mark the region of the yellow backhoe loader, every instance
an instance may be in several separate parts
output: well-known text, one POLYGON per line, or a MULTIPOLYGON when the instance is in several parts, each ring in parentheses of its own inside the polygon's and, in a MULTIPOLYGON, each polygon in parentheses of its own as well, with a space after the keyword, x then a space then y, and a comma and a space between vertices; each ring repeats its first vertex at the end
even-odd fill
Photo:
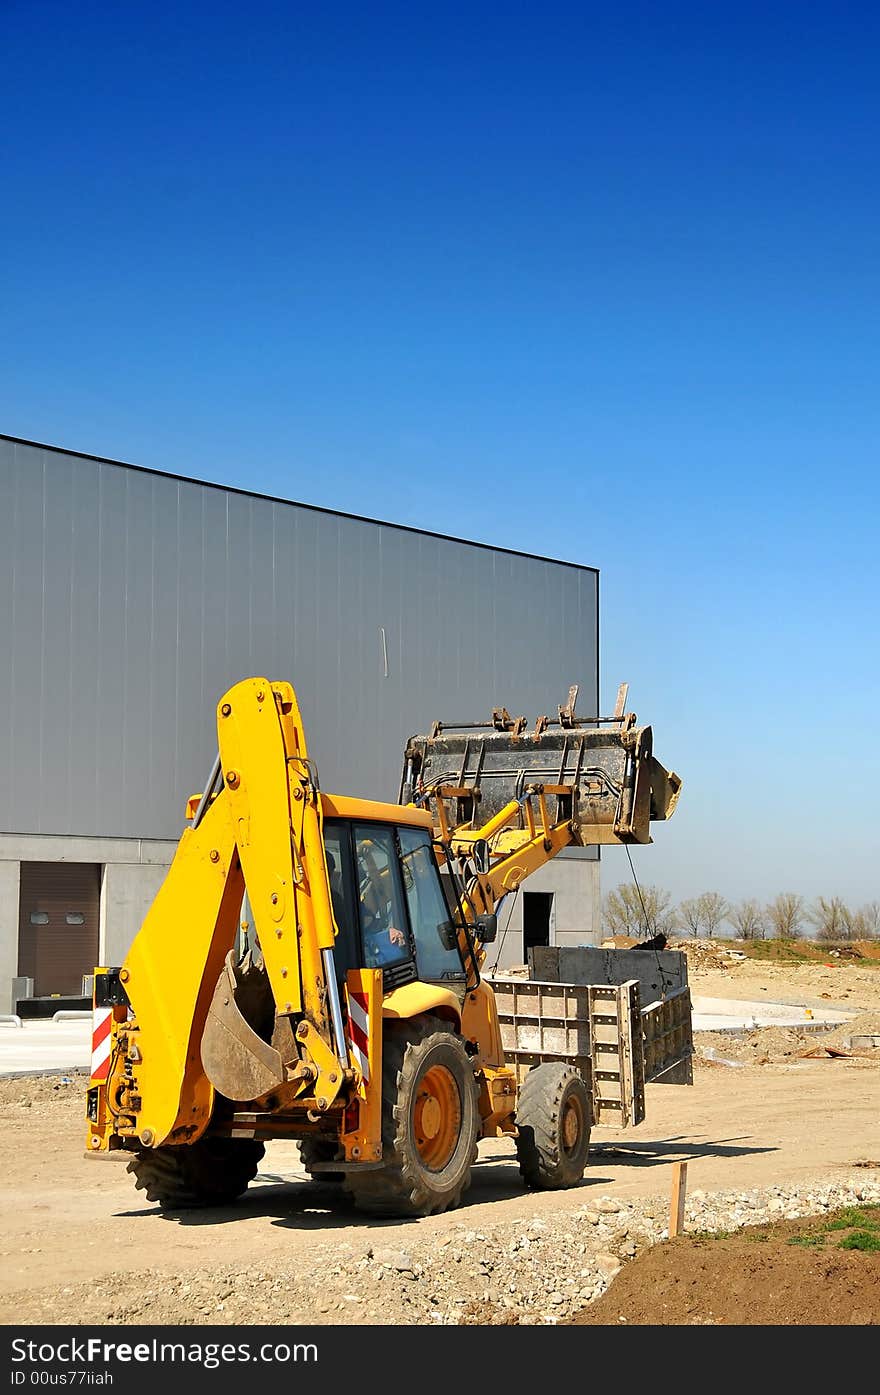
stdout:
MULTIPOLYGON (((620 708, 610 720, 576 718, 574 689, 554 718, 539 717, 532 729, 500 707, 484 725, 435 727, 406 744, 399 804, 376 803, 321 792, 292 686, 258 677, 239 682, 218 702, 218 758, 202 793, 191 798, 176 856, 122 967, 96 969, 92 1071, 87 1094, 87 1151, 129 1150, 136 1185, 165 1209, 227 1202, 243 1192, 257 1171, 266 1139, 297 1138, 309 1174, 341 1182, 361 1209, 382 1214, 425 1215, 459 1204, 481 1138, 513 1135, 525 1184, 541 1189, 573 1185, 582 1177, 600 1096, 596 1065, 606 1023, 619 1038, 620 988, 583 1007, 574 989, 555 1010, 549 986, 496 982, 506 1010, 482 972, 501 900, 567 846, 650 841, 650 821, 672 815, 681 781, 653 758, 651 729, 620 708), (521 999, 541 989, 541 1004, 521 999), (251 931, 242 944, 242 916, 251 931)), ((643 1042, 637 1003, 623 1055, 629 1059, 643 1042)))

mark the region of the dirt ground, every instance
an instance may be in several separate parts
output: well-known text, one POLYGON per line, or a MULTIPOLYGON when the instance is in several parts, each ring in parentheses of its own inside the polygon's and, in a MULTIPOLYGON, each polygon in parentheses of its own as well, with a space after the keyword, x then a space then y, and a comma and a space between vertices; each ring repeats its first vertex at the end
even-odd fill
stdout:
POLYGON ((0 1321, 7 1323, 170 1322, 174 1323, 516 1321, 699 1323, 876 1323, 880 1318, 877 1254, 789 1246, 783 1229, 811 1206, 871 1202, 880 1179, 880 1051, 841 1055, 844 1035, 880 1032, 880 962, 826 958, 793 964, 739 960, 713 945, 688 946, 691 991, 708 996, 833 1006, 859 1015, 831 1033, 761 1030, 742 1036, 698 1034, 693 1087, 649 1085, 644 1124, 623 1133, 597 1128, 585 1181, 570 1192, 530 1193, 522 1189, 511 1142, 484 1143, 464 1205, 449 1215, 404 1222, 368 1220, 340 1201, 332 1187, 306 1180, 294 1143, 270 1143, 257 1182, 235 1206, 169 1216, 144 1201, 121 1162, 84 1157, 83 1077, 63 1085, 59 1076, 0 1081, 4 1128, 0 1136, 4 1202, 0 1234, 0 1321), (683 1237, 663 1241, 674 1161, 687 1161, 690 1215, 683 1237), (769 1238, 759 1244, 739 1227, 722 1240, 705 1240, 706 1229, 731 1229, 713 1218, 750 1213, 760 1222, 772 1217, 769 1238))
POLYGON ((864 1220, 874 1223, 871 1231, 861 1232, 857 1224, 824 1233, 821 1224, 786 1221, 716 1237, 679 1236, 653 1248, 635 1263, 624 1268, 606 1293, 572 1320, 578 1326, 631 1325, 768 1325, 791 1326, 840 1325, 876 1325, 880 1319, 880 1266, 876 1249, 861 1250, 841 1248, 860 1234, 873 1235, 879 1248, 880 1207, 865 1208, 864 1220))

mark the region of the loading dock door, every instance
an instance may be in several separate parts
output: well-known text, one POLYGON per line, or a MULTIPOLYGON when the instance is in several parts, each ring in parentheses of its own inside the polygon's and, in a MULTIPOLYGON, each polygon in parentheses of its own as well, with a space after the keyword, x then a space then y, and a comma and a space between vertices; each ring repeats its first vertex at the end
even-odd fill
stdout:
POLYGON ((97 961, 99 945, 100 866, 91 864, 22 862, 21 866, 18 975, 34 978, 34 996, 43 997, 52 995, 81 996, 83 975, 92 973, 97 961))

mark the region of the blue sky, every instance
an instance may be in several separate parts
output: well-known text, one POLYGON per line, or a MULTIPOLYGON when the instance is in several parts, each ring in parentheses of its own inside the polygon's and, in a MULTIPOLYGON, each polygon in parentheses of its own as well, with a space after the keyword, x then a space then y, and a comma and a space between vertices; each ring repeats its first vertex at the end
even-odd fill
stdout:
MULTIPOLYGON (((679 813, 634 860, 640 877, 683 897, 714 887, 734 899, 790 891, 880 900, 877 813, 880 764, 871 733, 878 708, 878 294, 880 290, 877 67, 880 9, 844 4, 396 5, 18 3, 0 4, 3 81, 0 85, 0 429, 10 434, 600 567, 604 706, 625 678, 638 716, 653 723, 657 753, 686 780, 679 813)), ((622 852, 605 856, 606 886, 629 875, 622 852)))

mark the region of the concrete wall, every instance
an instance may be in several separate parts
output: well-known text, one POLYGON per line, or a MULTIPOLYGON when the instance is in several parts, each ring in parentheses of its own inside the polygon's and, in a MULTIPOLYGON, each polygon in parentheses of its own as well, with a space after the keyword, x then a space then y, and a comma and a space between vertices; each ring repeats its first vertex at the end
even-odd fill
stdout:
POLYGON ((688 985, 687 956, 684 952, 637 949, 604 949, 594 946, 557 945, 544 948, 536 948, 534 952, 535 977, 550 982, 589 984, 622 984, 630 980, 638 980, 640 988, 640 1001, 643 1008, 688 985))
POLYGON ((121 863, 146 866, 153 865, 165 867, 169 865, 177 846, 177 838, 185 825, 182 817, 176 838, 163 840, 14 834, 0 833, 0 862, 38 861, 43 862, 61 861, 94 864, 121 863))
POLYGON ((121 964, 165 876, 168 865, 124 863, 105 864, 101 896, 101 962, 111 966, 121 964))
POLYGON ((500 908, 498 941, 487 948, 486 966, 488 970, 495 966, 505 968, 525 962, 523 952, 523 892, 552 892, 554 896, 551 918, 550 943, 557 945, 599 944, 600 935, 600 863, 582 857, 562 855, 527 879, 512 905, 509 898, 500 908))

